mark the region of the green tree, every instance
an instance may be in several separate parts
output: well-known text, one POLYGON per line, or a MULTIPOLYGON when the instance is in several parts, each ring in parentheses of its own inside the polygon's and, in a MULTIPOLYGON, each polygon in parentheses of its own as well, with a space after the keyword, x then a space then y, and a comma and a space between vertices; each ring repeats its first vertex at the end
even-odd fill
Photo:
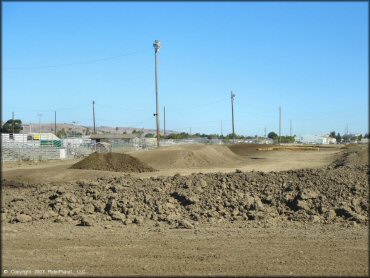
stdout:
POLYGON ((338 132, 335 138, 336 138, 336 140, 339 144, 341 142, 342 138, 339 132, 338 132))
POLYGON ((65 130, 63 127, 61 130, 57 131, 57 132, 56 136, 60 138, 66 138, 66 134, 67 135, 65 130))
POLYGON ((279 137, 278 136, 275 132, 271 132, 269 133, 268 134, 268 138, 275 140, 279 137))
POLYGON ((145 138, 153 138, 156 136, 152 133, 147 133, 145 136, 145 138))
POLYGON ((295 141, 295 137, 293 136, 281 136, 280 141, 282 143, 294 143, 295 141))
POLYGON ((182 133, 173 133, 168 136, 169 139, 185 139, 189 138, 189 134, 184 132, 180 132, 182 133))
MULTIPOLYGON (((13 133, 13 121, 14 120, 10 119, 2 126, 1 131, 3 133, 13 133)), ((14 133, 20 133, 21 130, 23 130, 22 121, 19 119, 15 119, 14 122, 14 133)))
POLYGON ((329 137, 334 138, 336 138, 336 134, 335 131, 331 131, 333 132, 330 132, 329 137))

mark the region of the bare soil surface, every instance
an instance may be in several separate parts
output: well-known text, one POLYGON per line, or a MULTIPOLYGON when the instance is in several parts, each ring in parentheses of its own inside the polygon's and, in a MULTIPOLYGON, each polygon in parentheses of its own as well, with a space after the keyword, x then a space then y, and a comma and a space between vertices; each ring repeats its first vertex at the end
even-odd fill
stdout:
POLYGON ((36 275, 35 270, 72 270, 75 275, 299 275, 368 275, 367 235, 369 210, 368 193, 368 146, 354 146, 323 148, 315 151, 303 150, 256 151, 252 146, 238 146, 233 150, 223 146, 203 146, 174 148, 130 154, 151 166, 156 162, 160 172, 130 174, 102 171, 67 169, 71 164, 60 165, 38 169, 8 170, 3 172, 1 214, 3 234, 3 270, 31 270, 31 275, 36 275), (244 171, 252 166, 266 171, 244 171), (187 165, 192 168, 194 173, 181 170, 187 165), (314 160, 300 161, 301 157, 314 160), (309 166, 297 168, 296 164, 309 166), (42 180, 42 170, 47 178, 42 180), (281 166, 285 171, 278 171, 281 166))
POLYGON ((137 173, 146 172, 152 172, 156 170, 148 166, 136 158, 131 156, 127 154, 119 153, 99 153, 95 152, 90 155, 82 160, 71 166, 71 169, 78 169, 99 170, 121 172, 129 173, 132 172, 139 172, 137 173))
POLYGON ((156 149, 144 152, 140 151, 132 152, 130 154, 147 163, 159 169, 170 169, 193 168, 208 168, 237 166, 245 163, 245 159, 232 152, 227 146, 221 145, 222 146, 214 145, 183 145, 179 146, 168 147, 161 149, 156 149))
POLYGON ((131 226, 123 226, 116 223, 100 226, 86 227, 69 224, 43 223, 3 225, 3 239, 2 256, 3 270, 30 270, 34 276, 36 270, 72 270, 76 276, 85 275, 89 276, 98 275, 105 276, 148 275, 152 276, 175 275, 229 276, 233 275, 246 276, 268 275, 295 276, 364 276, 368 276, 368 246, 367 227, 358 226, 328 225, 312 224, 304 226, 291 224, 279 227, 268 228, 243 225, 215 225, 202 227, 196 230, 180 229, 170 229, 165 227, 131 226))
MULTIPOLYGON (((178 173, 185 175, 200 172, 204 173, 221 172, 226 173, 233 172, 237 169, 244 171, 261 171, 265 172, 276 171, 281 171, 308 168, 318 168, 327 166, 334 160, 341 151, 341 147, 325 148, 320 148, 320 151, 291 151, 287 150, 283 151, 261 151, 253 150, 248 144, 244 144, 244 152, 242 148, 241 151, 244 155, 235 154, 226 146, 206 146, 202 145, 196 146, 168 147, 159 150, 143 151, 138 151, 127 153, 130 155, 137 158, 142 162, 153 168, 159 170, 154 172, 132 173, 132 175, 144 178, 151 177, 168 176, 172 176, 178 173), (202 150, 201 155, 197 154, 192 157, 190 161, 188 160, 184 162, 181 157, 186 157, 189 152, 195 153, 200 149, 202 150), (221 155, 217 155, 218 150, 228 155, 229 159, 225 158, 221 155), (208 152, 203 150, 208 148, 211 147, 212 151, 208 152), (195 157, 202 157, 199 162, 195 157), (236 157, 235 161, 229 157, 236 157), (178 154, 171 157, 172 153, 178 154)), ((72 169, 69 168, 79 160, 63 161, 40 162, 5 163, 2 170, 3 178, 15 181, 26 182, 30 184, 41 182, 58 182, 82 180, 95 180, 101 177, 107 178, 112 177, 121 177, 126 174, 123 172, 117 172, 92 170, 72 169)))

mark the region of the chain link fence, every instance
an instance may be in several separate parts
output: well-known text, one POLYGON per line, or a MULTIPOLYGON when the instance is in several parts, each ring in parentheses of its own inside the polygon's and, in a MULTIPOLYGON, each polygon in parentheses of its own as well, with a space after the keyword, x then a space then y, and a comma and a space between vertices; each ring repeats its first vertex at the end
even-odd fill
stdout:
MULTIPOLYGON (((121 153, 140 150, 149 150, 157 147, 157 142, 155 138, 147 138, 119 139, 109 140, 111 141, 97 143, 89 139, 73 138, 69 138, 66 140, 62 140, 60 144, 55 144, 55 142, 43 143, 36 140, 32 140, 20 142, 11 141, 1 142, 2 158, 2 162, 29 161, 58 160, 64 160, 82 158, 87 156, 94 152, 114 152, 121 153)), ((199 138, 193 138, 189 139, 164 139, 159 142, 161 147, 178 145, 201 144, 208 144, 217 145, 237 143, 240 141, 238 140, 228 140, 199 138)))

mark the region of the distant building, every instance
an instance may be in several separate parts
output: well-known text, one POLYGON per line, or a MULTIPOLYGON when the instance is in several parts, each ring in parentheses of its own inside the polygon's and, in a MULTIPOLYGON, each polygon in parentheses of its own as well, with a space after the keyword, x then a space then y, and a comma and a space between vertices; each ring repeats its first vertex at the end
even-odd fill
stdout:
POLYGON ((40 143, 40 142, 44 143, 49 141, 53 142, 54 141, 60 141, 60 140, 57 136, 52 133, 19 133, 11 134, 7 133, 3 133, 2 132, 1 137, 2 142, 15 143, 25 143, 29 142, 40 143))
POLYGON ((304 135, 297 137, 297 140, 295 140, 299 143, 308 144, 334 144, 336 143, 336 139, 334 138, 332 138, 327 135, 321 135, 307 134, 309 135, 304 135))
POLYGON ((28 134, 16 134, 2 133, 1 136, 1 142, 5 143, 8 142, 13 142, 22 143, 27 142, 28 138, 28 134))
POLYGON ((273 139, 269 138, 259 138, 256 143, 261 144, 273 144, 273 139))
POLYGON ((110 143, 116 141, 130 141, 133 139, 139 137, 135 134, 92 134, 90 137, 91 140, 95 140, 97 143, 100 142, 105 142, 110 143))
POLYGON ((29 133, 28 136, 28 140, 60 140, 60 138, 55 135, 56 134, 50 133, 29 133))
POLYGON ((328 137, 328 143, 331 144, 336 144, 337 142, 336 138, 328 137))

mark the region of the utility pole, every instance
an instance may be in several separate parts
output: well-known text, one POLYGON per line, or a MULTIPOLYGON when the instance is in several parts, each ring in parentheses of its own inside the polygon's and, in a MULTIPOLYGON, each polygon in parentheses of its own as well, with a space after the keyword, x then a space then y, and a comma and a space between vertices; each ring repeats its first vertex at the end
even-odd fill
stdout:
POLYGON ((40 139, 41 141, 41 118, 42 114, 37 114, 39 118, 39 127, 40 139))
POLYGON ((55 112, 54 122, 54 126, 55 136, 57 134, 57 130, 56 117, 56 110, 55 112))
POLYGON ((231 93, 231 98, 232 114, 232 135, 235 140, 235 136, 234 121, 234 102, 235 94, 232 93, 232 90, 231 93))
POLYGON ((280 145, 281 142, 281 106, 279 106, 279 140, 278 141, 280 145))
POLYGON ((156 99, 156 119, 157 137, 157 146, 159 149, 160 137, 160 131, 159 112, 159 108, 158 89, 158 52, 161 46, 161 42, 159 40, 155 40, 153 44, 153 46, 155 50, 155 81, 156 99))
POLYGON ((290 137, 292 137, 292 120, 290 120, 290 137))
POLYGON ((190 131, 190 133, 189 133, 191 137, 191 126, 189 129, 190 131))
POLYGON ((93 134, 96 134, 96 130, 95 117, 95 101, 93 101, 92 105, 93 103, 93 134))
POLYGON ((221 119, 221 134, 223 137, 223 123, 221 119))
POLYGON ((12 112, 12 132, 14 135, 14 112, 12 112))
POLYGON ((75 127, 76 121, 71 122, 74 124, 74 137, 76 137, 76 125, 75 127))
POLYGON ((266 132, 266 128, 265 126, 264 131, 265 136, 263 137, 267 138, 266 132))
POLYGON ((164 138, 166 134, 166 114, 165 105, 164 107, 164 138))

